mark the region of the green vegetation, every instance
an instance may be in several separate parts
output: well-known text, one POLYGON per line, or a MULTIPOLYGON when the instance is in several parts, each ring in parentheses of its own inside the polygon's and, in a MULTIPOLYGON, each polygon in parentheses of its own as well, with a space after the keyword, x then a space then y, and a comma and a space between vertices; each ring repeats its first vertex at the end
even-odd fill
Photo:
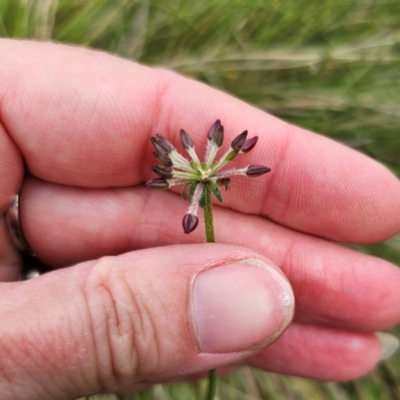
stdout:
MULTIPOLYGON (((379 0, 328 0, 320 1, 298 0, 207 0, 199 2, 176 0, 165 1, 161 0, 0 0, 0 35, 4 37, 31 38, 77 44, 105 50, 152 65, 162 65, 205 82, 235 95, 286 120, 330 136, 375 158, 400 175, 400 2, 379 0)), ((275 375, 248 369, 223 378, 218 390, 220 399, 335 399, 390 400, 400 398, 400 361, 398 357, 379 367, 366 378, 344 384, 319 382, 275 375)), ((196 399, 195 394, 205 390, 205 382, 154 387, 149 391, 130 396, 121 396, 120 399, 196 399)), ((357 246, 357 249, 388 259, 400 265, 400 235, 382 244, 370 246, 357 246)), ((95 396, 91 399, 106 400, 106 396, 95 396)))

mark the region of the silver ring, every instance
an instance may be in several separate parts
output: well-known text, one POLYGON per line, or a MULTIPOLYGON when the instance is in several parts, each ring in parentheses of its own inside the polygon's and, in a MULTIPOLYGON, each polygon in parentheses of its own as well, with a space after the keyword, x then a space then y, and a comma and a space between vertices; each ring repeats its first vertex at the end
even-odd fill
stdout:
POLYGON ((23 263, 23 270, 21 280, 27 280, 39 276, 43 271, 44 264, 37 259, 35 254, 31 251, 23 234, 20 218, 19 205, 19 195, 16 195, 13 199, 5 213, 6 224, 13 244, 22 255, 23 263))
POLYGON ((21 252, 25 252, 28 251, 28 246, 21 229, 19 210, 19 195, 16 195, 13 199, 8 209, 6 210, 5 217, 11 239, 16 248, 21 252))

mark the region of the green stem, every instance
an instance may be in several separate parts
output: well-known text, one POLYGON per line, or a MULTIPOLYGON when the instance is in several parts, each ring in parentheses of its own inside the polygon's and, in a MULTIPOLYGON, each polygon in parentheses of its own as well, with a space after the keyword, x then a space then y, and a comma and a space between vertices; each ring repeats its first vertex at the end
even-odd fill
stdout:
POLYGON ((205 226, 207 243, 214 243, 215 239, 213 221, 212 205, 211 198, 211 191, 207 184, 206 186, 205 184, 205 203, 204 212, 205 226))
MULTIPOLYGON (((206 235, 207 243, 215 243, 215 238, 213 222, 212 204, 211 197, 211 191, 208 185, 205 185, 205 200, 204 215, 206 235)), ((208 388, 206 400, 214 400, 216 392, 217 380, 217 376, 216 369, 209 370, 208 388)))
POLYGON ((212 369, 209 371, 208 380, 208 388, 206 400, 212 400, 215 398, 217 382, 217 376, 216 369, 212 369))

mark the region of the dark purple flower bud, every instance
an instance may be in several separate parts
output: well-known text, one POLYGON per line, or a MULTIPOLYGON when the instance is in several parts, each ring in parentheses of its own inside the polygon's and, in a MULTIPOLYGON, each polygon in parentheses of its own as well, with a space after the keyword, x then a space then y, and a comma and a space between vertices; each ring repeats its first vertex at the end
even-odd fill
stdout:
POLYGON ((227 191, 230 187, 230 178, 220 178, 216 180, 216 184, 220 187, 225 186, 225 188, 227 191))
POLYGON ((250 177, 257 177, 262 175, 271 171, 271 169, 267 167, 259 165, 252 165, 250 166, 249 166, 246 172, 246 175, 250 177))
POLYGON ((257 136, 254 137, 246 140, 241 150, 242 153, 246 153, 252 150, 255 146, 257 144, 258 138, 257 136))
POLYGON ((172 168, 163 166, 158 166, 154 165, 156 166, 151 166, 151 168, 153 171, 154 172, 162 178, 167 179, 172 179, 173 175, 173 171, 172 168))
POLYGON ((164 148, 156 138, 152 137, 151 140, 151 142, 153 146, 157 153, 162 154, 166 156, 170 155, 168 154, 170 153, 166 151, 165 146, 164 148))
POLYGON ((187 133, 182 129, 180 131, 180 136, 182 145, 185 150, 188 150, 194 147, 194 143, 193 141, 187 133))
POLYGON ((162 178, 157 178, 159 179, 154 179, 147 182, 146 181, 146 186, 149 186, 147 187, 152 188, 160 190, 165 190, 169 189, 169 185, 167 181, 166 180, 162 178))
POLYGON ((153 137, 152 136, 151 141, 153 145, 157 152, 164 154, 168 156, 171 152, 175 150, 175 148, 166 138, 159 134, 157 134, 155 138, 153 137))
POLYGON ((156 134, 156 137, 160 144, 165 148, 168 153, 170 153, 175 150, 175 148, 170 141, 160 134, 156 134))
POLYGON ((161 153, 155 152, 153 152, 153 154, 160 162, 162 164, 167 167, 172 167, 173 164, 171 159, 165 155, 161 153))
POLYGON ((183 219, 182 224, 184 231, 187 234, 191 233, 197 227, 198 223, 198 217, 194 215, 190 214, 186 214, 183 219))
POLYGON ((221 121, 219 119, 215 121, 215 122, 211 127, 209 131, 207 136, 208 140, 212 140, 214 136, 216 131, 221 127, 221 121))
POLYGON ((248 134, 247 130, 246 130, 235 138, 232 142, 231 145, 232 150, 238 153, 242 148, 244 145, 246 141, 247 135, 248 134))
POLYGON ((220 120, 217 120, 212 126, 209 131, 207 136, 208 140, 212 140, 217 146, 217 147, 221 147, 223 142, 224 134, 224 129, 222 125, 221 124, 220 120))

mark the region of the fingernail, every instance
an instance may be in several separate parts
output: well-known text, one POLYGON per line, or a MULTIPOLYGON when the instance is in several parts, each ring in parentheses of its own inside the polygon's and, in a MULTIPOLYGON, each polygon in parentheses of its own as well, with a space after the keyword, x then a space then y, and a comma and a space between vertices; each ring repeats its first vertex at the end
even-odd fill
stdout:
POLYGON ((272 266, 255 259, 250 259, 237 263, 225 265, 209 269, 198 274, 193 283, 191 304, 192 308, 192 319, 193 331, 200 349, 206 352, 236 352, 267 344, 279 336, 291 321, 294 309, 294 296, 290 285, 283 275, 272 266))
POLYGON ((381 348, 380 360, 384 360, 387 359, 398 349, 399 345, 399 340, 394 336, 388 333, 384 332, 374 332, 375 335, 379 341, 381 348))

